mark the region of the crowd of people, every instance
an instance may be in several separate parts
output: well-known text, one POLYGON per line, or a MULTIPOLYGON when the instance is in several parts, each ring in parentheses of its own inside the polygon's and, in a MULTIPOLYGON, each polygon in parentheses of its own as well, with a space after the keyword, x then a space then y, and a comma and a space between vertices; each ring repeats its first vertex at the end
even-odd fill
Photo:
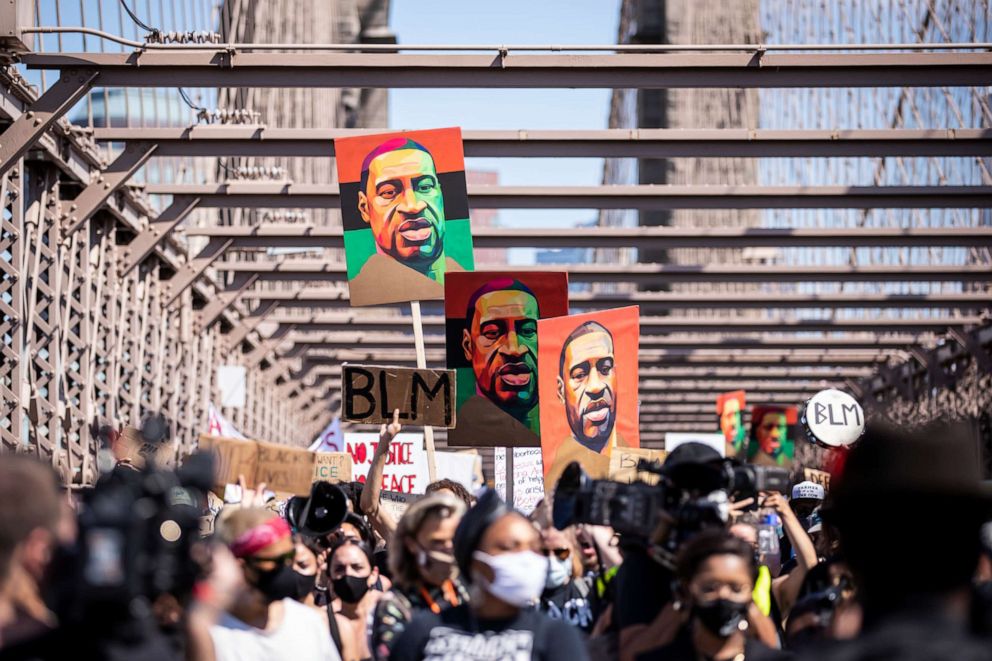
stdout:
POLYGON ((872 427, 838 465, 829 488, 799 480, 787 492, 761 491, 712 499, 712 487, 730 462, 705 445, 688 443, 671 452, 658 470, 665 508, 652 529, 620 533, 609 526, 576 523, 557 529, 553 492, 528 516, 515 510, 488 488, 474 494, 450 479, 435 483, 396 520, 379 502, 385 454, 400 425, 385 427, 366 482, 337 485, 347 510, 329 531, 314 534, 296 512, 263 490, 242 488, 239 501, 222 503, 205 488, 197 490, 192 460, 170 481, 154 468, 155 448, 129 454, 88 493, 64 488, 49 467, 26 455, 0 456, 0 659, 140 659, 335 661, 541 659, 701 660, 802 659, 992 659, 992 492, 981 478, 972 440, 951 426, 910 431, 872 427), (721 503, 719 517, 693 520, 684 505, 704 498, 721 503))

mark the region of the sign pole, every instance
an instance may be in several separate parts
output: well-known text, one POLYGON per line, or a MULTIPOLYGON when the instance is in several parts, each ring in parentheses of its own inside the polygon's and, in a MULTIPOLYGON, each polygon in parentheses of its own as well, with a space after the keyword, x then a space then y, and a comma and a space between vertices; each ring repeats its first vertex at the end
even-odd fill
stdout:
POLYGON ((506 494, 506 502, 510 507, 514 507, 514 491, 515 487, 514 480, 514 447, 505 447, 506 457, 506 494))
MULTIPOLYGON (((411 302, 411 310, 412 314, 417 366, 422 369, 426 368, 426 357, 420 301, 415 300, 411 302)), ((424 426, 424 435, 427 454, 429 477, 429 483, 437 481, 436 470, 436 462, 433 430, 432 426, 424 426)))

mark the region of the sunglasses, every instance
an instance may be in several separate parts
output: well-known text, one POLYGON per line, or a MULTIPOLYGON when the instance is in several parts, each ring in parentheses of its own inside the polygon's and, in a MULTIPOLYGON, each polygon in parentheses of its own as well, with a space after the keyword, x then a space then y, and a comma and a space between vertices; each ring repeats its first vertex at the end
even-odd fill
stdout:
POLYGON ((547 557, 553 554, 561 561, 565 560, 569 557, 571 550, 568 548, 557 548, 553 549, 542 549, 542 554, 547 557))
POLYGON ((253 565, 266 562, 271 562, 277 565, 292 565, 295 560, 296 553, 295 549, 278 556, 270 557, 264 557, 250 556, 245 558, 245 561, 253 565))

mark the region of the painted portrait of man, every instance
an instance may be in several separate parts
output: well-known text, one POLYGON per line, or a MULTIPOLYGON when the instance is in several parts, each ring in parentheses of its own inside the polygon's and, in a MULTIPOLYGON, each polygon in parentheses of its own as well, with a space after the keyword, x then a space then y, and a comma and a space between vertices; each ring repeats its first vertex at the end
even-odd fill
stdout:
MULTIPOLYGON (((548 366, 542 362, 542 386, 553 380, 553 402, 541 401, 541 412, 546 484, 553 485, 566 466, 577 460, 592 477, 605 477, 608 472, 611 452, 618 447, 638 447, 637 429, 637 308, 626 308, 618 311, 607 311, 551 320, 556 330, 563 330, 556 343, 558 349, 553 363, 554 377, 547 373, 548 366), (557 418, 558 438, 548 438, 544 420, 557 418), (621 430, 621 422, 628 426, 621 430)), ((544 355, 545 334, 541 334, 542 360, 544 355)))
POLYGON ((743 456, 746 445, 747 435, 743 420, 743 414, 746 404, 746 392, 741 390, 721 394, 716 401, 716 411, 719 418, 720 429, 724 436, 726 444, 726 456, 730 457, 743 456))
POLYGON ((795 449, 793 435, 793 429, 797 421, 798 413, 796 407, 767 407, 755 406, 752 410, 750 442, 748 448, 748 461, 753 464, 786 467, 791 466, 794 456, 795 449))
POLYGON ((493 445, 539 447, 540 423, 538 373, 538 320, 549 313, 556 314, 567 312, 567 276, 563 273, 514 274, 510 273, 451 273, 446 286, 446 315, 448 366, 456 368, 459 399, 458 424, 449 433, 449 442, 455 445, 493 445))
POLYGON ((345 227, 345 245, 352 304, 359 305, 442 298, 445 273, 471 269, 475 266, 471 257, 471 237, 468 231, 468 212, 463 171, 445 173, 437 150, 451 162, 448 167, 464 168, 460 145, 460 132, 456 129, 338 139, 335 143, 341 180, 342 217, 345 227), (449 218, 452 208, 457 215, 449 218), (457 135, 457 145, 451 144, 457 135))

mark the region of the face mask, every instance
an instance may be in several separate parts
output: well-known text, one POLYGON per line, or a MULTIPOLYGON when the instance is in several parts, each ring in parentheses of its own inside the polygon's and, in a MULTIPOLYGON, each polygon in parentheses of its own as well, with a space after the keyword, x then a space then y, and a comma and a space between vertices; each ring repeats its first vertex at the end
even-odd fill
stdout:
POLYGON ((572 572, 572 563, 570 557, 562 561, 556 557, 551 557, 549 564, 549 569, 545 587, 550 589, 559 587, 565 585, 568 581, 572 572))
POLYGON ((719 637, 726 638, 735 632, 742 629, 740 624, 744 623, 749 604, 748 602, 739 602, 722 599, 718 599, 708 602, 698 603, 692 607, 692 615, 708 630, 719 637))
POLYGON ((523 551, 493 556, 477 550, 472 556, 487 565, 493 570, 494 578, 490 583, 482 577, 478 578, 487 592, 510 605, 521 608, 536 601, 543 590, 548 572, 548 559, 532 551, 523 551))
POLYGON ((254 585, 265 597, 267 601, 272 602, 287 598, 295 598, 297 591, 297 583, 296 574, 290 566, 282 565, 278 568, 265 572, 259 572, 254 585))
POLYGON ((369 577, 359 577, 347 575, 340 578, 332 580, 332 585, 335 595, 340 598, 343 602, 351 604, 359 602, 369 590, 368 581, 369 577))
POLYGON ((316 580, 316 575, 307 575, 294 571, 294 577, 296 581, 296 590, 295 599, 302 602, 308 595, 314 591, 316 580))
POLYGON ((432 582, 439 584, 452 577, 454 573, 455 560, 453 555, 443 552, 420 549, 417 553, 417 561, 418 565, 432 582))

